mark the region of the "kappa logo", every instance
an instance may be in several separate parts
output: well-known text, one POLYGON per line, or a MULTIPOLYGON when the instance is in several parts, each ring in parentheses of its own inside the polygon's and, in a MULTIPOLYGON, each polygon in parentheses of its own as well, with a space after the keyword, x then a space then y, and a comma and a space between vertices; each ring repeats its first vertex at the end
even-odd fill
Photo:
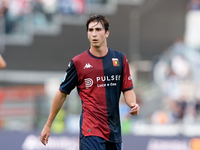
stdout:
POLYGON ((87 62, 84 68, 84 69, 89 68, 93 68, 93 66, 88 63, 87 62))

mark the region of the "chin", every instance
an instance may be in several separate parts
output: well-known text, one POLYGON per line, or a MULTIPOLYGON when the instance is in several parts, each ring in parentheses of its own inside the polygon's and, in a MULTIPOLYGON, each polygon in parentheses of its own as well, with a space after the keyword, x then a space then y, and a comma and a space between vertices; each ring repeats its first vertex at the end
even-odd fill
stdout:
POLYGON ((94 44, 93 43, 93 47, 98 48, 100 47, 100 45, 94 44))

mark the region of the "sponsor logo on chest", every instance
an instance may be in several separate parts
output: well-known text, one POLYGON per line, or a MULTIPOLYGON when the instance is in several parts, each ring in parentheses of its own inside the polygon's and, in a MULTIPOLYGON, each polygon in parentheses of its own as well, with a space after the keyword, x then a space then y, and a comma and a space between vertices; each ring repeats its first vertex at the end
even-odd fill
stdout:
MULTIPOLYGON (((117 82, 115 81, 120 81, 121 77, 121 75, 113 75, 109 76, 98 76, 94 79, 96 79, 95 83, 97 87, 101 87, 112 86, 117 86, 117 82)), ((87 89, 93 86, 94 82, 93 79, 89 78, 84 79, 85 81, 85 85, 86 89, 87 89)))
MULTIPOLYGON (((87 89, 93 86, 102 87, 113 86, 117 86, 117 82, 115 81, 120 81, 121 79, 121 75, 117 74, 112 74, 114 75, 106 76, 98 76, 91 78, 86 78, 84 79, 85 83, 85 85, 86 89, 87 89)), ((85 70, 95 69, 97 67, 92 67, 95 66, 91 63, 86 63, 83 68, 85 70)), ((112 64, 114 67, 118 67, 120 64, 118 58, 112 58, 112 64)))

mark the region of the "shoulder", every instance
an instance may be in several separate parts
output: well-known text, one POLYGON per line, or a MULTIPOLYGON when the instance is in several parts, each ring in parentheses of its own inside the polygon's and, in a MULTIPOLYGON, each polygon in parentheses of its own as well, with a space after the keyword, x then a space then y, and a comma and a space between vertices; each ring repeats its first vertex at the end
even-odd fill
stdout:
POLYGON ((120 57, 124 58, 125 54, 123 52, 115 50, 109 48, 110 53, 114 56, 116 57, 120 57))
POLYGON ((87 57, 88 52, 87 51, 86 49, 85 51, 79 54, 72 58, 73 62, 81 61, 83 58, 87 57))

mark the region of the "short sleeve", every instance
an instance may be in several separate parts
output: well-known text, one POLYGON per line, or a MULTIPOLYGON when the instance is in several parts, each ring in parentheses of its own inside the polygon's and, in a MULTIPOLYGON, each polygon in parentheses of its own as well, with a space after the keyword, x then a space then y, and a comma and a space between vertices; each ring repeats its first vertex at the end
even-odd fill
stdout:
POLYGON ((71 60, 69 64, 64 77, 61 84, 60 85, 59 91, 60 90, 62 92, 67 93, 65 94, 70 94, 70 92, 74 89, 78 82, 78 80, 77 71, 73 61, 71 60))
POLYGON ((125 55, 124 54, 123 65, 123 78, 122 91, 126 91, 132 89, 133 89, 133 84, 130 72, 129 64, 127 59, 125 55))

